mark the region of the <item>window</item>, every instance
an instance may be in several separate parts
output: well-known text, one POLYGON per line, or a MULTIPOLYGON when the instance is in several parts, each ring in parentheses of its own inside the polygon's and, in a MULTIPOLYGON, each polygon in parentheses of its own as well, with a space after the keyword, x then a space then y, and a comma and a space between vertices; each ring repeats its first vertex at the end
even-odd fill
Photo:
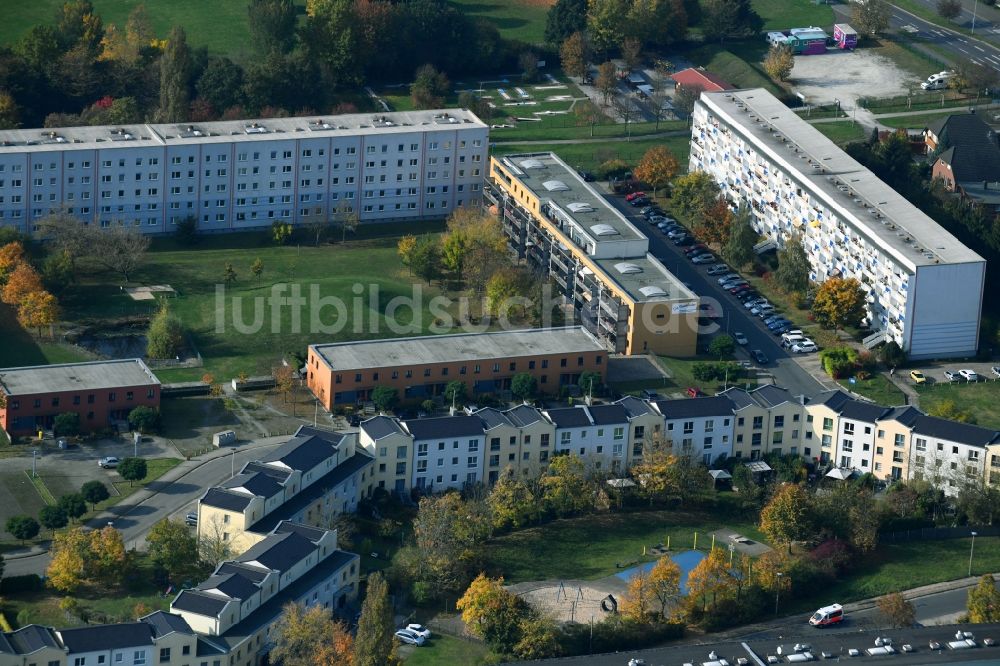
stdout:
POLYGON ((133 662, 134 666, 141 666, 146 664, 146 652, 143 650, 138 650, 134 652, 133 662))
POLYGON ((904 434, 894 434, 894 447, 904 447, 904 434))
POLYGON ((171 649, 168 647, 160 649, 159 660, 161 662, 170 662, 170 655, 171 649))
POLYGON ((774 427, 779 428, 783 427, 784 423, 784 415, 776 415, 774 418, 774 427))
POLYGON ((845 438, 842 442, 842 450, 846 452, 853 452, 853 441, 845 438))
POLYGON ((854 434, 854 424, 850 422, 845 422, 843 430, 845 434, 854 434))
POLYGON ((763 426, 763 416, 754 416, 753 419, 753 429, 761 429, 763 426))
POLYGON ((917 451, 926 451, 926 439, 922 438, 917 438, 915 443, 917 447, 915 447, 917 451))
POLYGON ((407 456, 407 446, 398 446, 396 455, 397 459, 405 459, 407 456))
POLYGON ((822 427, 824 431, 832 430, 833 422, 832 418, 826 418, 826 416, 823 420, 823 425, 822 427))

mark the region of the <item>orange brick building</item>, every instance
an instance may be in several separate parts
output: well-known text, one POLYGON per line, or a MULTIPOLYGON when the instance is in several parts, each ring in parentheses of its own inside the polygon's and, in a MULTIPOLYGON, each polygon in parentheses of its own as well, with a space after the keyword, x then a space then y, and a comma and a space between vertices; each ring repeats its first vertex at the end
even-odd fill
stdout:
POLYGON ((0 369, 0 393, 4 398, 0 407, 0 427, 12 436, 33 434, 51 428, 54 418, 59 414, 73 412, 79 414, 81 431, 88 432, 112 426, 116 421, 125 421, 131 410, 140 405, 158 408, 160 403, 160 382, 148 367, 139 359, 119 360, 23 367, 0 369))
POLYGON ((517 374, 528 373, 535 377, 540 392, 555 393, 562 386, 576 383, 582 372, 599 372, 603 377, 609 353, 596 338, 580 326, 469 334, 433 335, 417 337, 315 345, 309 346, 307 364, 307 382, 310 389, 328 411, 337 405, 352 405, 369 399, 375 387, 384 386, 395 388, 401 400, 422 400, 442 393, 449 382, 457 380, 465 383, 468 395, 485 394, 509 389, 511 380, 517 374))

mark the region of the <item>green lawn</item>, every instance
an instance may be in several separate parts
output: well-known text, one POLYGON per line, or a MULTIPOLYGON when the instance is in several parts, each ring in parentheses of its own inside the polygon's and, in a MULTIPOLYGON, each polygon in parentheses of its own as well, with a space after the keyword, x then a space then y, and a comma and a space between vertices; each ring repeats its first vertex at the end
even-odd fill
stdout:
POLYGON ((866 138, 864 131, 862 127, 848 120, 836 122, 815 123, 813 126, 835 143, 842 146, 852 142, 860 141, 866 138))
POLYGON ((818 5, 812 0, 753 0, 752 6, 764 20, 764 30, 784 30, 792 28, 796 28, 816 26, 830 30, 834 20, 833 9, 827 4, 818 5))
POLYGON ((548 7, 553 3, 546 0, 494 0, 490 2, 480 2, 476 0, 452 0, 452 4, 468 15, 485 19, 497 27, 502 37, 517 40, 531 44, 541 44, 544 40, 544 32, 548 7))
POLYGON ((0 339, 3 343, 0 347, 0 367, 10 367, 75 362, 88 360, 87 356, 71 346, 38 338, 31 332, 26 331, 18 324, 13 309, 4 304, 0 304, 0 339))
POLYGON ((682 132, 689 135, 687 122, 682 120, 661 120, 658 127, 655 122, 629 123, 627 130, 624 123, 606 123, 594 125, 581 124, 573 114, 563 116, 552 116, 548 121, 521 123, 516 127, 493 129, 490 135, 491 141, 499 143, 508 142, 542 140, 546 141, 555 140, 601 138, 622 140, 629 136, 633 137, 670 132, 682 132))
MULTIPOLYGON (((263 242, 262 234, 237 234, 206 238, 192 248, 177 249, 170 238, 156 244, 132 280, 132 284, 170 284, 179 293, 169 304, 188 330, 205 363, 203 368, 156 371, 163 381, 197 380, 207 371, 223 382, 243 371, 251 375, 267 374, 289 350, 303 353, 309 343, 355 339, 391 337, 404 334, 426 333, 435 319, 429 313, 429 300, 442 292, 437 288, 414 282, 398 261, 394 236, 351 241, 346 245, 294 245, 279 247, 263 242), (285 289, 278 297, 293 295, 296 287, 305 301, 298 323, 293 319, 291 306, 272 307, 272 289, 285 289), (387 303, 395 297, 414 298, 415 308, 399 307, 395 314, 398 325, 390 329, 384 314, 387 303), (239 278, 226 288, 222 278, 226 262, 233 264, 239 278), (250 265, 259 257, 265 266, 259 283, 250 274, 250 265), (224 308, 217 310, 217 287, 225 287, 224 308), (236 327, 237 310, 244 329, 236 327), (327 302, 313 301, 313 293, 327 302), (403 330, 412 325, 415 331, 403 330)), ((114 275, 85 276, 63 304, 69 319, 108 317, 149 312, 152 305, 136 303, 120 292, 114 275)), ((441 229, 440 223, 409 225, 416 232, 441 229)), ((376 235, 400 233, 402 226, 372 230, 376 235)))
MULTIPOLYGON (((184 26, 189 44, 196 46, 205 46, 213 53, 236 55, 247 54, 250 41, 246 0, 219 0, 211 4, 211 9, 207 12, 204 0, 172 0, 144 3, 158 37, 165 38, 174 25, 184 26)), ((4 2, 4 20, 0 25, 0 43, 11 44, 37 24, 53 22, 64 0, 38 0, 34 2, 4 2)), ((102 18, 105 25, 112 23, 123 26, 128 14, 138 2, 134 0, 92 0, 95 10, 102 18)), ((305 0, 294 0, 304 16, 305 0)))
POLYGON ((631 141, 613 140, 571 144, 532 144, 502 143, 495 146, 492 152, 497 155, 530 152, 554 152, 570 165, 592 171, 605 161, 613 159, 621 159, 634 165, 650 147, 664 144, 678 158, 682 171, 686 171, 689 152, 689 137, 685 136, 656 139, 642 139, 631 141))
POLYGON ((880 38, 877 43, 865 42, 862 46, 868 50, 892 60, 898 67, 909 72, 915 76, 914 89, 919 91, 919 82, 932 73, 939 71, 945 67, 947 63, 916 48, 915 44, 920 43, 920 39, 913 39, 906 35, 896 35, 880 38))
POLYGON ((889 127, 897 128, 916 129, 922 129, 930 123, 943 117, 949 113, 953 113, 956 111, 952 110, 943 112, 904 116, 892 117, 878 118, 878 122, 889 127))
POLYGON ((1000 428, 1000 413, 997 409, 997 404, 1000 404, 1000 383, 993 381, 980 382, 975 384, 957 383, 950 383, 942 378, 938 381, 917 388, 920 396, 920 406, 925 412, 943 400, 953 401, 959 408, 971 412, 977 424, 989 428, 1000 428))
POLYGON ((785 97, 785 92, 774 83, 764 72, 761 63, 767 51, 767 44, 762 38, 758 40, 720 44, 707 44, 692 50, 685 54, 692 62, 721 77, 738 88, 750 88, 763 87, 779 97, 785 97))
POLYGON ((475 666, 486 663, 486 659, 490 654, 488 649, 481 643, 438 633, 433 636, 430 641, 420 648, 406 648, 404 663, 410 666, 437 666, 441 664, 446 664, 456 666, 475 666))
POLYGON ((870 379, 856 381, 853 385, 847 380, 838 380, 844 388, 862 395, 883 406, 898 406, 906 404, 905 395, 882 374, 875 374, 870 379))
POLYGON ((493 574, 502 574, 509 583, 543 580, 572 579, 596 579, 615 574, 619 569, 616 564, 624 565, 654 559, 643 555, 643 548, 666 542, 669 535, 672 551, 690 550, 694 545, 694 533, 698 531, 698 549, 707 549, 711 543, 710 531, 727 528, 761 541, 762 537, 754 525, 744 521, 721 516, 715 516, 703 511, 659 511, 615 513, 560 520, 537 527, 521 530, 495 539, 487 545, 487 563, 493 574))

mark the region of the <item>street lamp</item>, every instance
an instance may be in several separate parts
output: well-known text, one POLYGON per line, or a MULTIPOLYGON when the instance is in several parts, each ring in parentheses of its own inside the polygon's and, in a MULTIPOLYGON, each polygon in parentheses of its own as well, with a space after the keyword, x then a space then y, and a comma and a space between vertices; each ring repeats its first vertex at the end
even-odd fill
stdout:
POLYGON ((977 532, 973 531, 971 533, 972 540, 970 548, 970 554, 968 572, 968 576, 972 576, 972 568, 974 549, 975 537, 977 536, 977 532))
POLYGON ((775 615, 779 614, 778 613, 778 607, 781 584, 782 578, 784 574, 782 572, 778 572, 776 581, 775 604, 775 615))
POLYGON ((32 450, 32 478, 37 478, 36 467, 36 457, 38 453, 38 449, 32 450))
POLYGON ((975 0, 974 7, 972 22, 970 34, 974 34, 975 26, 977 15, 978 4, 978 0, 975 0))

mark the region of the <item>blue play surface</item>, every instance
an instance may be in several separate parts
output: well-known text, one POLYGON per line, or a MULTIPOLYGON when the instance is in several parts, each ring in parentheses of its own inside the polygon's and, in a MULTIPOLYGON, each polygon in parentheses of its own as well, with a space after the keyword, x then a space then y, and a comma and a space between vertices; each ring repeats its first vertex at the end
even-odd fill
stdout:
MULTIPOLYGON (((681 571, 680 582, 680 590, 682 594, 687 594, 687 581, 691 571, 706 557, 706 553, 694 550, 683 552, 671 556, 671 558, 679 567, 681 571)), ((648 573, 655 566, 655 562, 649 562, 642 565, 636 566, 615 574, 619 578, 626 581, 639 572, 648 573)))

